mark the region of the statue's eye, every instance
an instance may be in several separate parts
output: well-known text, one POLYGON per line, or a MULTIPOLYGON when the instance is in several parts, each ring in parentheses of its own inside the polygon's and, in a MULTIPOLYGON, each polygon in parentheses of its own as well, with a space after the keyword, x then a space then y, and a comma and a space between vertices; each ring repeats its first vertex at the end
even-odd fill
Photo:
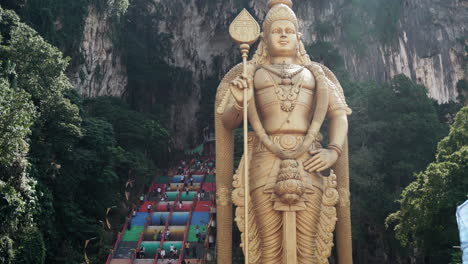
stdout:
POLYGON ((272 30, 272 33, 280 34, 281 33, 281 29, 277 28, 276 28, 272 30))
POLYGON ((290 28, 287 28, 286 31, 287 34, 295 34, 295 30, 290 28))

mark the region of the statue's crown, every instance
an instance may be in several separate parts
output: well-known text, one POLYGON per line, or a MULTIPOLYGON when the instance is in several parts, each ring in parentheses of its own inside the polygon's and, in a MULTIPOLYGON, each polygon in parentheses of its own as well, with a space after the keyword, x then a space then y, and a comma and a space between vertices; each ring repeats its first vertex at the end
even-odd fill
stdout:
POLYGON ((282 4, 286 5, 290 8, 292 8, 293 5, 292 0, 269 0, 268 5, 268 6, 270 9, 274 6, 280 4, 282 4))
POLYGON ((270 28, 273 22, 280 20, 286 20, 292 22, 295 26, 298 31, 298 21, 296 16, 292 9, 291 9, 293 4, 291 0, 270 0, 268 3, 269 10, 267 14, 263 23, 263 31, 270 33, 270 28))

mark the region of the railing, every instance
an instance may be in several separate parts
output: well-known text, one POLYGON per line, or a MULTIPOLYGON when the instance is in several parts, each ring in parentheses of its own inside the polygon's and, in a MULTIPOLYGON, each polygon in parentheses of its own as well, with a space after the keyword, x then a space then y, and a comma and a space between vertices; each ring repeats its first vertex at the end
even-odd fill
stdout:
POLYGON ((203 185, 205 181, 207 173, 207 172, 206 170, 203 174, 202 180, 200 182, 200 187, 197 192, 194 199, 194 206, 196 207, 199 201, 198 196, 198 195, 201 191, 203 189, 203 185))
POLYGON ((194 204, 195 202, 196 197, 194 197, 194 202, 193 200, 192 206, 189 212, 189 216, 186 224, 183 241, 182 244, 178 261, 178 264, 180 264, 182 261, 184 257, 185 248, 185 244, 187 240, 188 232, 189 232, 190 224, 193 212, 193 211, 195 208, 194 204))
POLYGON ((211 225, 213 221, 213 219, 214 218, 210 217, 210 220, 208 224, 207 231, 207 235, 205 239, 205 252, 202 263, 205 264, 207 260, 207 256, 209 248, 209 239, 211 232, 211 225))
POLYGON ((133 213, 134 208, 133 206, 129 216, 127 217, 121 230, 122 231, 118 233, 117 238, 114 244, 113 248, 106 261, 106 264, 109 264, 114 256, 116 250, 119 243, 120 243, 122 235, 124 234, 126 227, 127 229, 128 224, 132 217, 132 213, 133 213))
MULTIPOLYGON (((165 236, 166 232, 169 227, 169 224, 172 218, 172 214, 173 214, 176 203, 180 197, 180 190, 179 193, 175 200, 174 199, 174 204, 172 205, 167 218, 161 240, 160 241, 160 245, 158 249, 161 249, 165 240, 165 236)), ((156 264, 158 259, 158 251, 157 249, 153 262, 153 264, 156 264)), ((168 200, 167 202, 169 202, 168 200)))
MULTIPOLYGON (((153 212, 153 205, 152 208, 151 208, 145 224, 143 230, 140 234, 135 251, 132 255, 130 259, 129 264, 132 264, 133 262, 136 257, 136 252, 138 252, 140 248, 140 246, 142 242, 144 233, 148 226, 150 221, 151 221, 151 216, 153 212)), ((157 206, 157 205, 158 204, 154 205, 157 206)))
POLYGON ((109 264, 112 259, 114 255, 114 249, 111 249, 111 251, 107 258, 106 263, 107 264, 109 264))

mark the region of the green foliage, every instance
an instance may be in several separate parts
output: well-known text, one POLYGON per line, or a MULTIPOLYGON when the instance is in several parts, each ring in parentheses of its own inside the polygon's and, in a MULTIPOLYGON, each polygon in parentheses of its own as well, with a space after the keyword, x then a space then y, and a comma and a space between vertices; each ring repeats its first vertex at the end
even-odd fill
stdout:
POLYGON ((10 87, 10 83, 5 78, 0 78, 0 164, 7 166, 11 166, 25 156, 29 148, 26 138, 30 133, 30 128, 33 122, 35 110, 29 99, 29 94, 21 90, 10 87))
POLYGON ((463 103, 467 103, 468 96, 468 81, 463 79, 458 81, 456 86, 458 93, 459 94, 457 99, 461 102, 463 103))
POLYGON ((126 13, 129 6, 129 0, 115 0, 114 2, 113 0, 113 4, 111 7, 115 16, 122 16, 126 13))
POLYGON ((322 63, 331 69, 344 69, 344 61, 336 47, 334 47, 332 43, 325 41, 317 41, 305 47, 307 52, 313 61, 316 61, 322 63))
POLYGON ((463 106, 461 103, 450 101, 450 102, 437 105, 438 112, 439 118, 443 123, 452 124, 454 121, 455 116, 463 106))
POLYGON ((394 253, 401 256, 404 252, 396 253, 399 249, 393 238, 393 233, 385 231, 384 221, 387 215, 396 209, 395 200, 400 192, 412 179, 411 175, 422 169, 432 160, 437 142, 443 136, 446 126, 440 123, 433 100, 428 98, 424 87, 411 82, 407 77, 401 75, 395 77, 390 83, 381 85, 373 83, 356 83, 342 82, 347 92, 347 100, 354 113, 349 118, 349 126, 350 170, 352 201, 353 231, 354 246, 359 255, 376 256, 376 260, 384 256, 378 256, 371 245, 377 237, 382 244, 378 246, 390 254, 390 259, 394 253))
POLYGON ((162 156, 160 149, 167 149, 168 133, 156 117, 135 112, 118 98, 101 98, 84 101, 73 89, 64 72, 68 64, 58 49, 45 42, 35 31, 21 22, 13 12, 0 9, 0 31, 1 35, 0 58, 0 109, 5 115, 0 115, 0 127, 2 147, 0 154, 0 228, 2 236, 0 243, 0 257, 7 263, 60 263, 80 263, 82 259, 82 249, 83 241, 93 236, 104 237, 100 223, 104 218, 106 208, 120 203, 123 199, 125 182, 130 178, 134 178, 139 189, 149 182, 156 169, 156 164, 162 156))
POLYGON ((163 149, 167 149, 167 139, 170 133, 157 121, 157 117, 150 114, 145 114, 132 110, 128 105, 118 98, 106 97, 101 97, 94 99, 85 101, 84 104, 87 114, 96 117, 103 119, 112 124, 115 131, 118 144, 127 150, 136 152, 147 153, 149 158, 155 162, 163 158, 161 151, 163 149))
POLYGON ((399 201, 400 209, 388 217, 387 223, 396 223, 394 228, 398 239, 404 244, 409 243, 423 250, 424 255, 431 257, 436 263, 448 263, 451 258, 451 247, 459 244, 458 230, 454 214, 456 207, 466 199, 466 191, 468 187, 468 180, 466 176, 468 172, 468 107, 464 107, 457 115, 448 135, 438 144, 436 159, 423 171, 416 174, 416 179, 404 189, 399 201))
POLYGON ((45 263, 45 246, 42 234, 36 227, 30 227, 22 230, 20 235, 19 239, 21 243, 18 248, 16 255, 15 263, 34 263, 41 264, 45 263))
POLYGON ((332 23, 327 21, 325 22, 323 22, 319 21, 315 26, 314 28, 317 33, 319 39, 322 39, 331 35, 332 35, 335 29, 332 23))
POLYGON ((23 9, 17 10, 22 18, 30 25, 32 26, 46 39, 55 45, 64 48, 67 54, 71 54, 75 50, 76 50, 80 42, 84 25, 84 20, 90 0, 63 0, 59 1, 51 0, 34 0, 28 2, 23 9))
POLYGON ((36 109, 31 100, 31 95, 20 87, 19 68, 15 59, 10 56, 11 49, 10 43, 15 42, 18 32, 23 29, 18 25, 19 19, 13 12, 0 9, 0 136, 0 232, 1 236, 0 243, 0 263, 15 263, 15 257, 19 231, 33 224, 37 201, 35 190, 35 182, 27 174, 29 163, 26 158, 29 148, 27 137, 31 134, 31 127, 36 118, 36 109))
POLYGON ((78 56, 76 53, 83 34, 82 34, 86 17, 90 6, 97 8, 100 13, 108 12, 114 19, 114 23, 119 24, 121 16, 125 15, 129 5, 129 0, 116 0, 112 1, 104 0, 32 0, 22 4, 8 5, 16 10, 25 21, 36 30, 46 39, 53 44, 63 49, 65 54, 69 55, 78 56))
POLYGON ((456 252, 452 253, 452 258, 450 263, 448 264, 463 264, 462 261, 462 255, 463 255, 461 250, 457 250, 456 252))
POLYGON ((0 263, 6 264, 10 264, 13 262, 14 258, 13 240, 9 237, 7 236, 1 236, 0 239, 0 263))

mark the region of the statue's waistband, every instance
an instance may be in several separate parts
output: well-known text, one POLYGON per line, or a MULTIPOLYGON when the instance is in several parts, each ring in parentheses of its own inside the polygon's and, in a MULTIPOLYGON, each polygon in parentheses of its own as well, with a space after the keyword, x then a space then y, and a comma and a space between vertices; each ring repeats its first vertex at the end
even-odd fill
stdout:
MULTIPOLYGON (((250 185, 251 191, 262 186, 266 192, 270 191, 275 185, 279 168, 279 163, 281 160, 272 153, 261 143, 259 138, 253 133, 249 133, 249 147, 252 151, 251 155, 254 155, 254 163, 250 167, 252 175, 256 175, 251 177, 250 185), (266 165, 262 162, 266 160, 271 160, 266 165), (266 169, 268 170, 263 173, 259 173, 259 168, 261 172, 266 169)), ((283 149, 292 151, 300 147, 304 140, 305 136, 299 135, 278 134, 269 136, 272 141, 283 149)), ((303 180, 306 186, 315 186, 322 190, 323 186, 321 177, 314 173, 308 173, 303 170, 304 176, 303 180)), ((301 163, 301 164, 312 156, 307 152, 296 160, 301 163)), ((321 147, 319 142, 315 142, 315 148, 319 148, 321 147)))
MULTIPOLYGON (((282 149, 288 151, 293 151, 300 147, 304 141, 305 137, 304 135, 290 134, 277 134, 273 135, 268 136, 272 141, 272 142, 278 146, 282 149)), ((269 151, 267 147, 261 142, 260 141, 258 137, 254 137, 253 148, 253 152, 257 153, 262 152, 269 151)), ((320 137, 320 141, 313 143, 318 145, 321 140, 321 134, 320 137)))

